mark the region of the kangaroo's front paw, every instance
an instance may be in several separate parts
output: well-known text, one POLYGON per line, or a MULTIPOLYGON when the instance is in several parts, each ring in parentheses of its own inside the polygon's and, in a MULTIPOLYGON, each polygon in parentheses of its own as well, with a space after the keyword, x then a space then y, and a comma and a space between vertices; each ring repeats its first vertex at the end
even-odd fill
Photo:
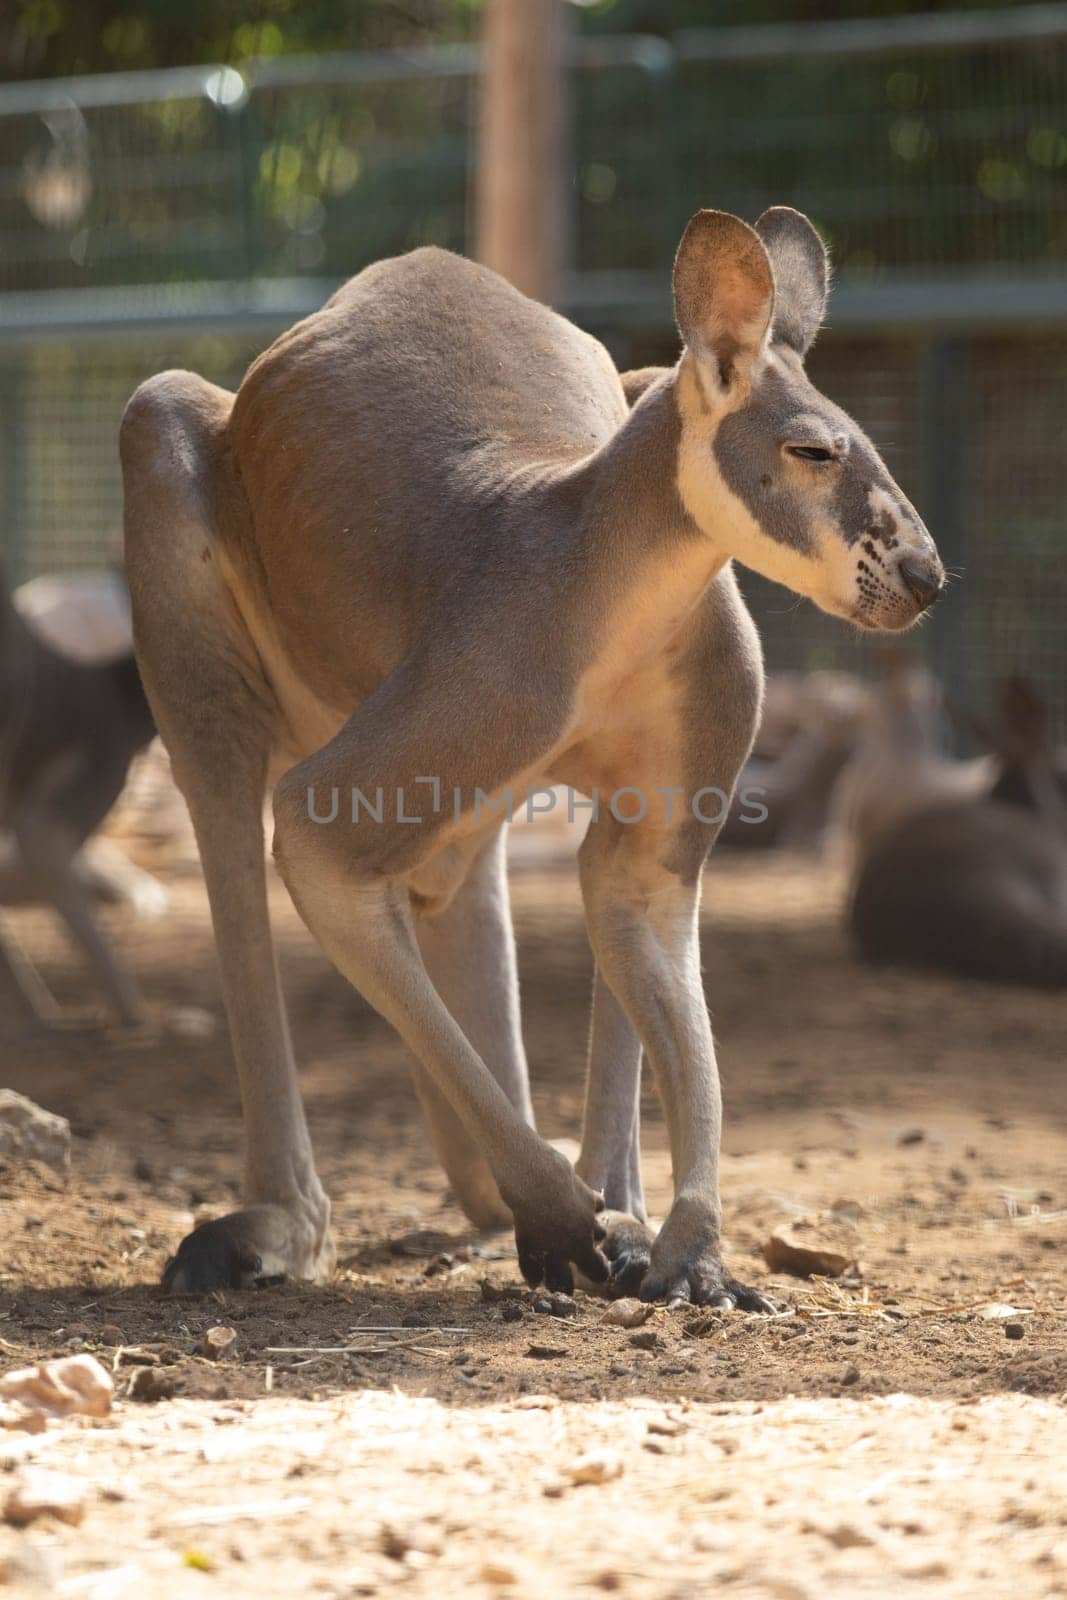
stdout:
POLYGON ((571 1293, 574 1287, 573 1264, 585 1278, 596 1285, 608 1281, 610 1266, 598 1246, 606 1231, 599 1215, 603 1212, 603 1200, 579 1178, 565 1157, 545 1146, 545 1158, 532 1181, 525 1183, 522 1194, 505 1193, 505 1199, 515 1217, 515 1234, 520 1269, 528 1285, 535 1288, 543 1282, 551 1291, 571 1293))
POLYGON ((773 1314, 778 1310, 773 1302, 759 1292, 740 1283, 727 1272, 719 1253, 717 1220, 710 1208, 688 1199, 676 1201, 652 1247, 650 1265, 641 1285, 640 1296, 645 1301, 685 1302, 722 1309, 773 1314))
POLYGON ((203 1224, 182 1240, 175 1255, 165 1264, 161 1283, 168 1292, 182 1294, 206 1294, 218 1289, 242 1289, 288 1276, 323 1281, 333 1268, 334 1250, 328 1229, 328 1204, 324 1221, 299 1218, 277 1205, 260 1205, 203 1224))
POLYGON ((603 1217, 607 1232, 601 1248, 610 1263, 611 1275, 605 1291, 613 1297, 637 1296, 651 1264, 655 1235, 648 1224, 627 1213, 607 1211, 603 1217))

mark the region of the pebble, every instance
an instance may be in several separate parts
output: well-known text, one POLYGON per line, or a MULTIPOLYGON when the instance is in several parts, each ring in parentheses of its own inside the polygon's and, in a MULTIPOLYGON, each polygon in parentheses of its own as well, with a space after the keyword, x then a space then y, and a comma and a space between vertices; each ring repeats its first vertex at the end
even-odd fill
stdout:
POLYGON ((0 1089, 0 1158, 7 1160, 37 1160, 63 1176, 67 1176, 70 1168, 71 1132, 69 1120, 44 1109, 26 1097, 10 1089, 0 1089))
POLYGON ((510 1586, 519 1583, 519 1573, 514 1566, 498 1560, 488 1560, 483 1565, 479 1575, 482 1582, 504 1586, 510 1586))
POLYGON ((572 1296, 562 1293, 554 1293, 545 1295, 539 1295, 534 1298, 532 1308, 535 1313, 552 1316, 564 1319, 575 1317, 577 1309, 576 1303, 572 1296))
POLYGON ((13 1547, 0 1552, 0 1584, 11 1585, 13 1589, 29 1594, 47 1594, 57 1591, 63 1577, 63 1566, 60 1552, 26 1535, 21 1535, 13 1547))
POLYGON ((79 1481, 64 1474, 50 1472, 35 1468, 27 1468, 16 1480, 5 1499, 3 1512, 6 1522, 19 1527, 24 1527, 42 1517, 49 1516, 73 1526, 80 1524, 85 1513, 85 1492, 79 1481))
POLYGON ((13 1370, 0 1378, 0 1415, 13 1426, 40 1431, 33 1419, 81 1414, 101 1418, 110 1414, 113 1389, 112 1380, 101 1364, 90 1354, 82 1353, 39 1363, 34 1367, 13 1370))
POLYGON ((126 1393, 128 1398, 135 1401, 150 1403, 170 1399, 175 1391, 175 1383, 156 1367, 150 1366, 140 1366, 135 1368, 130 1378, 126 1393))
POLYGON ((874 1538, 853 1524, 841 1523, 829 1527, 810 1530, 818 1532, 837 1550, 872 1546, 875 1542, 874 1538))
POLYGON ((1006 1322, 1004 1326, 1005 1337, 1009 1340, 1017 1341, 1022 1340, 1025 1336, 1025 1327, 1023 1323, 1019 1322, 1006 1322))
POLYGON ((568 1469, 567 1475, 571 1483, 577 1486, 584 1485, 599 1485, 621 1477, 624 1469, 622 1459, 616 1452, 604 1449, 590 1451, 579 1457, 568 1469))
POLYGON ((417 1521, 405 1524, 383 1523, 379 1535, 379 1545, 384 1554, 394 1560, 400 1561, 413 1552, 423 1555, 439 1554, 443 1547, 443 1537, 440 1530, 429 1523, 417 1521))
POLYGON ((605 1311, 600 1320, 603 1325, 620 1327, 628 1329, 641 1327, 652 1313, 652 1307, 634 1298, 622 1298, 610 1304, 605 1311))
POLYGON ((642 1350, 651 1350, 656 1348, 659 1342, 656 1333, 650 1329, 632 1335, 628 1342, 631 1347, 642 1350))

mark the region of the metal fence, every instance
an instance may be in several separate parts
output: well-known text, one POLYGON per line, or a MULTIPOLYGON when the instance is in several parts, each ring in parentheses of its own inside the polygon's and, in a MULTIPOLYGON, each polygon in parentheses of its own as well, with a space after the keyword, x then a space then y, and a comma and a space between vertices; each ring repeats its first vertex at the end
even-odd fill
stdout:
MULTIPOLYGON (((750 217, 783 200, 809 211, 833 245, 837 281, 829 328, 813 356, 813 373, 874 435, 964 579, 926 634, 956 692, 980 704, 1007 670, 1031 671, 1067 728, 1067 638, 1059 562, 1067 504, 1063 467, 1067 406, 1067 4, 845 23, 692 31, 669 40, 607 35, 577 39, 573 53, 572 263, 564 309, 605 338, 621 364, 674 358, 668 267, 686 217, 711 203, 750 217)), ((7 562, 17 575, 97 564, 115 557, 121 512, 114 439, 122 404, 139 379, 166 365, 187 365, 230 385, 273 334, 320 303, 339 280, 372 259, 428 241, 466 248, 478 54, 465 45, 440 50, 336 56, 0 87, 0 508, 7 562)), ((871 648, 771 586, 747 579, 772 665, 865 662, 871 648)))

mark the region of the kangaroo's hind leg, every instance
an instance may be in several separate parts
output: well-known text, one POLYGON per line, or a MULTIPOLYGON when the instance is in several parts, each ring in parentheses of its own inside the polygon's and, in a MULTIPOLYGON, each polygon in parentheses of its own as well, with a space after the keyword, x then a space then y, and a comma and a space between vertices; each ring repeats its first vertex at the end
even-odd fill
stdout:
POLYGON ((137 1027, 145 1023, 145 1009, 136 981, 110 946, 95 917, 88 890, 79 877, 76 866, 78 839, 71 836, 64 824, 49 814, 47 794, 30 795, 13 825, 25 866, 38 888, 38 897, 54 906, 74 939, 82 948, 124 1026, 137 1027))
POLYGON ((198 1229, 183 1241, 163 1280, 173 1290, 202 1292, 284 1274, 321 1280, 333 1267, 328 1201, 319 1182, 300 1096, 270 931, 266 893, 262 803, 275 719, 273 699, 227 596, 215 557, 210 509, 217 440, 233 398, 189 373, 169 373, 142 385, 127 408, 121 439, 126 507, 126 553, 139 665, 161 733, 194 822, 210 903, 243 1107, 245 1136, 244 1209, 198 1229))
MULTIPOLYGON (((418 918, 416 932, 425 967, 435 989, 522 1119, 532 1126, 533 1117, 521 1028, 517 970, 506 875, 506 830, 500 827, 487 842, 478 842, 458 888, 440 912, 429 911, 418 918)), ((501 1197, 484 1152, 424 1067, 416 1061, 416 1085, 437 1151, 459 1206, 477 1227, 487 1229, 512 1226, 511 1214, 501 1197)))

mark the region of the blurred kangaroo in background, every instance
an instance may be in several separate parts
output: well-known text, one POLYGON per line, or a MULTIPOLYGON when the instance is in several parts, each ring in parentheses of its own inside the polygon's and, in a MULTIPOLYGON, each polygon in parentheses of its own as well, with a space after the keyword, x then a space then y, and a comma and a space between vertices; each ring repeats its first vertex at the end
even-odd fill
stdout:
POLYGON ((868 856, 878 840, 908 816, 935 803, 976 798, 987 794, 999 770, 994 757, 988 755, 961 762, 947 752, 948 721, 942 688, 936 677, 921 662, 898 655, 887 661, 882 681, 870 691, 855 749, 836 786, 831 804, 835 843, 841 844, 851 864, 868 856))
POLYGON ((719 825, 693 801, 707 785, 731 794, 760 717, 760 647, 729 566, 733 557, 865 629, 906 629, 938 596, 944 575, 928 532, 859 428, 809 383, 802 364, 826 309, 826 250, 811 223, 788 207, 769 210, 754 228, 722 212, 700 211, 685 230, 674 269, 675 308, 685 347, 677 367, 651 377, 633 406, 603 346, 484 268, 432 247, 369 267, 253 364, 236 397, 187 372, 164 373, 135 392, 122 425, 127 557, 138 661, 196 829, 211 904, 244 1110, 246 1208, 190 1233, 164 1274, 172 1289, 202 1291, 283 1273, 321 1279, 333 1265, 329 1205, 315 1171, 272 949, 265 889, 261 800, 274 777, 274 857, 298 910, 330 958, 408 1043, 434 1140, 460 1205, 479 1226, 512 1220, 526 1281, 571 1288, 573 1263, 592 1281, 639 1287, 643 1297, 765 1309, 769 1302, 731 1277, 720 1253, 720 1090, 700 968, 698 912, 702 867, 719 825), (597 963, 583 1143, 576 1170, 534 1131, 522 1037, 503 848, 505 797, 557 784, 602 797, 579 856, 587 924, 597 963), (647 1050, 665 1107, 676 1196, 658 1236, 646 1226, 637 1139, 641 1049, 647 1050), (605 802, 624 786, 638 791, 639 815, 620 816, 605 802))
MULTIPOLYGON (((87 957, 121 1022, 131 1026, 144 1022, 144 1008, 135 981, 101 933, 91 904, 94 894, 144 896, 139 872, 98 865, 81 850, 121 794, 132 758, 151 741, 156 730, 128 640, 112 660, 76 660, 52 647, 14 602, 6 583, 0 576, 0 905, 51 904, 87 957)), ((10 936, 0 936, 0 953, 23 996, 44 1021, 56 1015, 55 1004, 10 936)), ((47 593, 29 584, 23 602, 29 617, 39 617, 70 599, 62 580, 49 580, 47 593)), ((112 642, 113 628, 89 643, 90 650, 112 642)))
POLYGON ((1031 686, 1017 678, 1005 685, 992 738, 997 754, 990 762, 954 762, 931 755, 930 694, 925 695, 926 727, 912 698, 909 717, 900 716, 900 692, 891 685, 884 693, 897 707, 882 723, 887 779, 895 788, 894 816, 882 829, 862 835, 849 912, 851 928, 862 953, 870 960, 941 969, 972 977, 1043 986, 1067 986, 1067 777, 1051 746, 1043 706, 1031 686))
POLYGON ((719 845, 740 849, 818 849, 825 843, 841 774, 853 758, 864 723, 870 711, 870 693, 867 686, 843 673, 811 672, 794 688, 795 724, 780 741, 774 758, 760 754, 761 736, 740 777, 735 800, 719 837, 719 845))

